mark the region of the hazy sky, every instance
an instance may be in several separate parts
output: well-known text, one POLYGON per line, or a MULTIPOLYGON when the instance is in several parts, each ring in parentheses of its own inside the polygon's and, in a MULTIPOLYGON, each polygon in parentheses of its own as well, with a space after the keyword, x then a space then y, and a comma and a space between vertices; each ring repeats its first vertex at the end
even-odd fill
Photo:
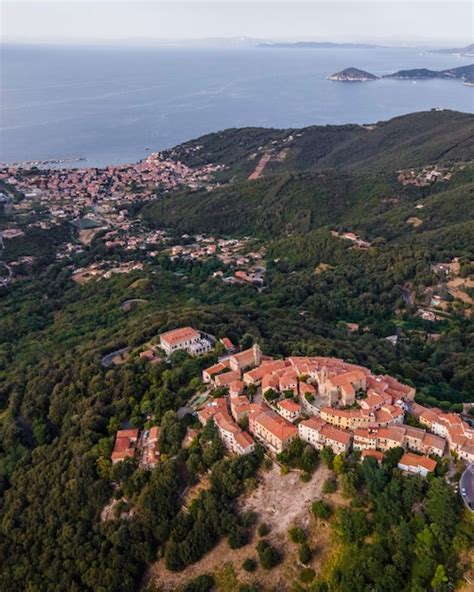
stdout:
POLYGON ((473 6, 471 2, 452 0, 374 0, 365 2, 341 0, 315 0, 303 2, 296 0, 256 0, 250 1, 218 0, 203 2, 199 0, 180 1, 149 0, 145 2, 138 0, 59 0, 53 1, 31 0, 0 0, 2 38, 6 41, 24 40, 45 42, 58 40, 72 42, 136 39, 191 39, 213 37, 236 37, 243 36, 274 39, 306 39, 336 41, 422 42, 461 45, 471 42, 473 35, 473 6))

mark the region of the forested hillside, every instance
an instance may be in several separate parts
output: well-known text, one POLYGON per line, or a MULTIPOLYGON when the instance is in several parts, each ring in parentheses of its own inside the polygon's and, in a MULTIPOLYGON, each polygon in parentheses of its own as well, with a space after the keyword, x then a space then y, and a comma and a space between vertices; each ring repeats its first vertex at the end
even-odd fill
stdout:
POLYGON ((448 182, 441 182, 429 187, 402 186, 392 174, 360 174, 336 172, 271 175, 255 181, 236 183, 213 191, 185 192, 161 197, 144 210, 144 219, 151 223, 185 232, 247 233, 269 237, 293 233, 302 233, 325 226, 365 229, 372 237, 391 238, 395 236, 410 235, 471 220, 474 213, 473 170, 463 171, 448 182), (422 224, 415 228, 406 222, 412 216, 422 219, 422 224), (422 209, 415 208, 421 203, 422 209))
POLYGON ((281 171, 325 170, 329 168, 346 169, 358 172, 379 172, 393 171, 403 168, 453 161, 471 161, 474 157, 474 115, 444 110, 434 110, 401 116, 385 122, 366 122, 370 125, 313 126, 300 129, 274 130, 262 128, 230 129, 207 135, 177 147, 172 151, 180 160, 192 166, 213 162, 229 166, 227 176, 235 174, 241 177, 250 174, 256 163, 250 157, 261 149, 288 148, 288 154, 282 162, 272 163, 269 169, 274 172, 281 171))

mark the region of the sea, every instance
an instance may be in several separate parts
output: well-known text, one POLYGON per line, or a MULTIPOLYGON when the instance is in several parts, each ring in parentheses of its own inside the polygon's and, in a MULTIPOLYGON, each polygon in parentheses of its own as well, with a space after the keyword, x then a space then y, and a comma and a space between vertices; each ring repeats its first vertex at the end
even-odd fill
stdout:
POLYGON ((457 81, 434 80, 416 81, 381 80, 367 83, 340 83, 327 80, 327 76, 351 65, 381 76, 402 69, 420 68, 444 69, 470 64, 474 58, 437 54, 415 48, 337 48, 325 49, 264 48, 212 49, 181 47, 151 47, 1 45, 0 50, 0 163, 43 160, 70 159, 67 166, 99 166, 136 162, 149 154, 210 132, 232 127, 261 126, 278 128, 299 127, 315 124, 372 123, 410 112, 441 108, 474 112, 474 88, 457 81))

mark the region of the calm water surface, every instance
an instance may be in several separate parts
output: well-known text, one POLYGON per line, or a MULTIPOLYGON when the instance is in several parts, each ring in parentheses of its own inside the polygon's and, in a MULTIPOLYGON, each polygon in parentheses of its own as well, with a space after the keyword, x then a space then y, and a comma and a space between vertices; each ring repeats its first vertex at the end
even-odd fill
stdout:
POLYGON ((425 53, 415 49, 328 49, 308 50, 263 48, 231 50, 123 48, 2 46, 0 60, 0 162, 72 157, 85 157, 89 166, 136 161, 148 154, 146 149, 159 150, 208 132, 230 127, 253 126, 296 127, 314 124, 367 123, 386 119, 400 114, 438 107, 474 112, 474 89, 459 82, 438 80, 419 82, 383 80, 377 82, 349 84, 327 81, 328 75, 348 66, 354 66, 380 75, 404 68, 426 67, 440 69, 469 64, 473 59, 425 53))

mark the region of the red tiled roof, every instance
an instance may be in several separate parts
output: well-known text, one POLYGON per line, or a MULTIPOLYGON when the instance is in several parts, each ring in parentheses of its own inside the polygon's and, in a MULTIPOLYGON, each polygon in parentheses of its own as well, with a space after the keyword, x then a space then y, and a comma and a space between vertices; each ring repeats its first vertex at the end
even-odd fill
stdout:
POLYGON ((169 346, 175 345, 183 341, 199 338, 200 334, 194 329, 190 327, 185 327, 166 332, 160 335, 160 339, 166 342, 169 346))
POLYGON ((437 465, 437 462, 430 458, 425 456, 417 455, 413 453, 408 452, 404 453, 399 462, 399 465, 418 467, 424 467, 427 471, 432 472, 434 471, 437 465))
POLYGON ((340 443, 346 445, 350 443, 351 438, 351 434, 347 432, 338 429, 326 423, 321 429, 321 434, 326 438, 340 443))
POLYGON ((278 407, 282 408, 284 410, 289 412, 290 413, 296 413, 300 411, 300 405, 291 399, 285 399, 283 400, 278 402, 278 407))

